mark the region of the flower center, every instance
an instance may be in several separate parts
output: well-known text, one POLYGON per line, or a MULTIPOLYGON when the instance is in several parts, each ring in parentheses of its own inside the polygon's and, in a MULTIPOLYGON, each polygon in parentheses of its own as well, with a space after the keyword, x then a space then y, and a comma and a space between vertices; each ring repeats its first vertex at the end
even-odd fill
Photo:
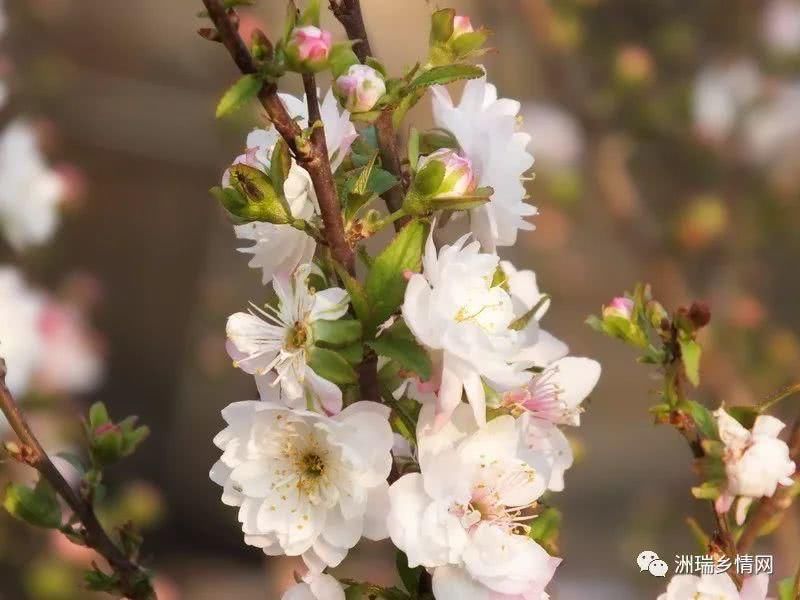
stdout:
POLYGON ((507 506, 501 502, 499 493, 480 484, 473 491, 471 500, 467 505, 459 504, 452 507, 450 511, 459 518, 464 529, 471 530, 483 521, 503 528, 512 534, 528 535, 530 528, 530 522, 535 518, 532 509, 536 506, 536 502, 523 506, 507 506))
POLYGON ((304 455, 301 461, 303 472, 306 477, 313 479, 321 477, 325 471, 325 464, 322 458, 317 453, 309 453, 304 455))
POLYGON ((308 326, 304 323, 300 321, 296 321, 293 327, 288 332, 286 338, 286 344, 289 350, 296 350, 304 347, 308 341, 310 336, 308 326))

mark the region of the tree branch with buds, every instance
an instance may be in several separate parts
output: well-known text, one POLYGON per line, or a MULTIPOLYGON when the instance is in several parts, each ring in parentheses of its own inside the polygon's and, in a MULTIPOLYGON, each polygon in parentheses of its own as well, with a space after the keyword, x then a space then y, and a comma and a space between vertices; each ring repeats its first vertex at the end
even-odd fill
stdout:
MULTIPOLYGON (((62 499, 73 512, 73 517, 80 525, 80 529, 76 532, 84 544, 94 550, 107 561, 115 575, 117 590, 132 600, 155 600, 156 596, 151 584, 149 575, 141 566, 125 555, 105 530, 97 518, 91 500, 81 496, 74 490, 57 469, 26 421, 6 384, 6 367, 4 359, 0 359, 0 408, 23 446, 7 445, 7 449, 13 458, 34 468, 62 499)), ((99 573, 96 568, 94 573, 99 573)))
MULTIPOLYGON (((298 124, 291 117, 277 94, 277 89, 274 83, 264 82, 258 94, 259 99, 276 129, 288 145, 295 159, 310 175, 319 204, 321 215, 325 226, 324 233, 335 259, 345 266, 351 272, 354 268, 354 254, 344 235, 344 226, 341 214, 341 206, 336 190, 324 141, 324 133, 314 131, 315 122, 311 118, 309 124, 312 129, 312 144, 307 147, 299 145, 302 138, 302 131, 298 124)), ((258 69, 253 57, 239 34, 232 11, 227 10, 221 0, 203 0, 209 16, 216 28, 221 42, 229 52, 235 64, 244 75, 257 73, 258 69)))
MULTIPOLYGON (((408 186, 403 174, 397 142, 397 137, 393 122, 393 110, 383 110, 375 123, 376 136, 383 166, 400 181, 401 187, 395 186, 387 191, 384 196, 385 200, 390 211, 395 212, 401 208, 405 192, 408 186)), ((362 12, 359 0, 330 0, 330 9, 343 26, 349 39, 354 42, 353 50, 361 63, 366 63, 368 58, 373 55, 364 23, 362 12)), ((398 230, 408 219, 402 218, 395 222, 395 226, 398 230)))

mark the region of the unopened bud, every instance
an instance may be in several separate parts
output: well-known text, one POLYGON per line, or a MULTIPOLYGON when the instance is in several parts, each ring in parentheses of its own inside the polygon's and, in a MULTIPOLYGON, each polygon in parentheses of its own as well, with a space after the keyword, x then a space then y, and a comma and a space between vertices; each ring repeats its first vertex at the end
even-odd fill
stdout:
POLYGON ((293 30, 286 48, 286 53, 291 66, 298 70, 309 70, 313 72, 323 70, 327 65, 328 59, 332 46, 332 33, 311 25, 307 25, 293 30))
POLYGON ((632 316, 634 305, 634 303, 632 299, 625 297, 615 297, 608 305, 603 307, 602 313, 604 318, 611 317, 615 317, 622 318, 626 320, 630 320, 632 316))
POLYGON ((711 311, 709 306, 707 303, 700 301, 696 301, 690 306, 688 316, 695 328, 700 329, 706 326, 710 322, 711 316, 711 311))
POLYGON ((346 73, 337 78, 335 84, 335 90, 343 106, 352 113, 366 112, 372 110, 386 91, 386 87, 383 78, 378 71, 367 65, 356 64, 349 67, 346 73))
POLYGON ((466 195, 476 190, 476 180, 471 161, 452 149, 443 148, 421 158, 418 164, 419 172, 423 172, 427 166, 433 163, 439 163, 444 166, 443 176, 438 186, 429 193, 434 196, 447 196, 456 197, 466 195))
POLYGON ((460 15, 456 15, 453 20, 453 32, 450 40, 452 41, 464 34, 475 32, 469 16, 460 15))
POLYGON ((223 189, 216 193, 217 197, 230 213, 246 222, 258 221, 276 224, 286 224, 291 222, 293 218, 285 202, 276 191, 267 175, 259 169, 243 164, 235 164, 229 170, 229 182, 231 187, 223 189))

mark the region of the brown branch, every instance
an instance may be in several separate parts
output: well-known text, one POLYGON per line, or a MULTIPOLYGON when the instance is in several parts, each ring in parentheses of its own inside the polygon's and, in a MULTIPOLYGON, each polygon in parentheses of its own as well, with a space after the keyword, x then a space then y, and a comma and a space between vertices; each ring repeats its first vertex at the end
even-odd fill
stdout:
MULTIPOLYGON (((737 542, 732 533, 726 515, 718 513, 713 500, 709 504, 714 518, 716 531, 711 540, 718 544, 724 553, 733 561, 740 550, 737 546, 737 542)), ((684 369, 681 357, 677 356, 670 363, 665 366, 665 379, 672 380, 676 396, 681 404, 686 398, 684 386, 684 369)), ((687 441, 695 459, 699 460, 705 457, 705 451, 692 426, 688 426, 685 418, 679 418, 671 422, 687 441)), ((738 574, 730 574, 739 589, 743 581, 738 574)), ((677 336, 677 328, 672 335, 677 336)), ((672 341, 673 345, 677 343, 677 339, 672 341)))
MULTIPOLYGON (((384 110, 375 122, 376 135, 382 164, 385 169, 397 178, 400 183, 386 192, 383 196, 389 210, 395 213, 402 205, 407 186, 404 180, 397 142, 397 138, 392 121, 392 110, 384 110)), ((330 9, 343 26, 349 39, 356 42, 353 49, 361 63, 365 63, 367 59, 372 53, 364 22, 359 0, 330 0, 330 9)), ((395 222, 395 229, 399 230, 409 219, 403 218, 395 222)))
POLYGON ((140 583, 149 579, 141 566, 127 558, 110 537, 100 523, 91 504, 76 493, 54 465, 24 418, 6 384, 6 362, 0 357, 0 407, 10 426, 24 446, 24 462, 40 473, 41 477, 49 483, 69 507, 82 525, 86 544, 104 558, 119 578, 121 589, 130 600, 156 600, 155 592, 148 586, 144 586, 140 583))
MULTIPOLYGON (((761 530, 771 521, 791 506, 793 499, 793 486, 782 486, 770 497, 761 498, 751 511, 743 530, 738 540, 738 547, 740 552, 747 552, 755 542, 761 530)), ((789 441, 790 455, 796 463, 800 458, 800 418, 798 418, 793 425, 789 441)), ((800 478, 800 474, 796 473, 794 477, 796 482, 800 478)))
POLYGON ((367 58, 373 54, 370 45, 364 22, 359 0, 330 0, 329 6, 331 11, 343 26, 349 39, 355 42, 353 48, 353 50, 361 63, 365 63, 367 58))
MULTIPOLYGON (((302 132, 298 124, 289 114, 277 94, 277 89, 274 83, 265 83, 259 94, 259 98, 269 117, 278 132, 287 143, 298 164, 308 172, 313 183, 325 229, 324 233, 334 257, 350 271, 354 271, 354 254, 345 237, 340 205, 324 141, 324 131, 317 132, 315 128, 312 133, 312 142, 307 148, 302 142, 302 132)), ((257 65, 241 37, 229 11, 225 9, 221 0, 202 0, 221 40, 239 69, 244 74, 257 73, 257 65)), ((309 124, 313 129, 316 121, 312 118, 311 109, 312 95, 307 94, 309 106, 309 124)), ((319 116, 317 106, 316 111, 317 121, 319 116)), ((316 98, 316 88, 312 97, 316 98)))

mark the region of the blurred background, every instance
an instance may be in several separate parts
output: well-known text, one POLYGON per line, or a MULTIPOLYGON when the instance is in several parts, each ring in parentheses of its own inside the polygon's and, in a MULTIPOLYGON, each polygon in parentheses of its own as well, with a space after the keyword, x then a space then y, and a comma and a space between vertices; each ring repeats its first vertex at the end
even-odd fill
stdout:
MULTIPOLYGON (((592 332, 582 321, 638 280, 652 282, 655 296, 671 309, 700 297, 712 303, 713 325, 706 333, 702 388, 697 394, 712 403, 755 403, 800 377, 800 0, 539 0, 455 1, 447 4, 495 32, 485 64, 501 95, 522 100, 523 128, 532 135, 536 177, 528 189, 540 211, 536 229, 505 254, 522 267, 536 269, 541 287, 555 298, 544 326, 569 343, 573 353, 600 359, 605 371, 575 439, 581 458, 568 474, 566 490, 551 499, 565 513, 560 550, 565 559, 551 591, 557 600, 654 598, 665 584, 636 568, 635 556, 644 549, 657 551, 673 567, 673 555, 697 552, 684 516, 691 514, 706 524, 710 512, 688 492, 695 481, 686 444, 672 429, 653 427, 648 411, 657 383, 626 348, 592 332)), ((57 447, 69 447, 75 415, 100 398, 117 418, 137 413, 153 434, 136 456, 112 472, 104 516, 111 521, 132 518, 146 527, 145 553, 159 576, 161 599, 277 598, 301 561, 270 559, 243 545, 234 510, 223 507, 207 473, 217 453, 210 440, 222 426, 219 410, 229 402, 257 397, 251 378, 232 368, 223 346, 225 317, 265 295, 258 272, 248 269, 226 217, 206 192, 243 147, 245 132, 262 122, 256 111, 216 122, 214 103, 237 76, 224 49, 197 36, 199 0, 112 2, 97 0, 7 0, 8 23, 0 62, 10 98, 4 111, 27 117, 52 165, 71 164, 59 171, 69 190, 56 235, 48 244, 20 251, 1 246, 2 262, 22 267, 31 285, 48 289, 79 313, 98 365, 90 386, 62 394, 37 386, 26 398, 36 427, 57 447)), ((79 568, 88 558, 69 544, 34 533, 2 514, 0 518, 0 599, 81 600, 79 568)), ((426 54, 429 15, 435 3, 361 0, 375 53, 396 73, 426 54)), ((776 580, 794 573, 800 556, 800 521, 794 509, 787 514, 771 545, 757 551, 775 554, 776 580)), ((389 582, 392 562, 382 545, 364 543, 337 572, 389 582)), ((280 29, 284 3, 262 0, 241 15, 243 29, 259 25, 272 36, 280 29)), ((422 127, 431 123, 427 102, 410 115, 422 127)), ((798 411, 789 400, 781 417, 790 422, 798 411)), ((289 77, 286 86, 297 93, 300 83, 289 77)))

